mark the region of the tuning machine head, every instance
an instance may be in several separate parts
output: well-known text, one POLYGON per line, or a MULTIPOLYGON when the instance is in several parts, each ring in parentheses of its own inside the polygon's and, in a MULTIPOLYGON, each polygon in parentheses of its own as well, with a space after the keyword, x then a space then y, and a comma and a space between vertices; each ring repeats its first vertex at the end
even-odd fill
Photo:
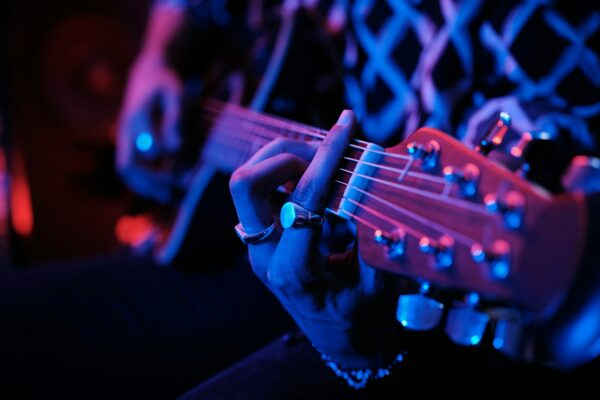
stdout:
POLYGON ((436 240, 429 237, 422 237, 419 242, 419 248, 421 252, 430 254, 433 257, 434 265, 438 270, 446 270, 453 266, 455 254, 455 240, 450 236, 445 234, 436 240))
POLYGON ((377 243, 386 247, 387 251, 388 258, 397 260, 403 256, 405 252, 407 236, 404 230, 397 228, 390 232, 386 232, 382 230, 378 229, 374 231, 374 241, 377 243))
POLYGON ((422 331, 430 330, 438 326, 443 315, 444 305, 440 302, 426 295, 429 290, 429 285, 426 281, 421 284, 420 293, 412 294, 403 294, 399 296, 396 314, 396 318, 401 325, 409 330, 422 331))
POLYGON ((531 347, 531 336, 522 314, 517 310, 511 308, 499 307, 495 307, 487 310, 492 322, 494 336, 492 344, 495 349, 510 358, 526 361, 531 361, 533 350, 531 347))
POLYGON ((415 160, 421 160, 421 168, 426 171, 431 171, 436 170, 439 165, 439 161, 441 148, 439 143, 434 140, 430 140, 427 144, 423 144, 415 142, 410 142, 407 146, 407 151, 410 156, 415 160))
POLYGON ((479 301, 479 297, 475 292, 466 297, 465 302, 456 302, 448 312, 445 331, 449 338, 454 342, 460 345, 467 346, 474 346, 479 344, 483 337, 489 322, 490 318, 487 313, 476 308, 479 301))
POLYGON ((478 263, 485 264, 489 267, 490 274, 493 279, 502 280, 507 278, 511 270, 511 262, 510 245, 506 242, 502 240, 496 240, 493 244, 490 249, 486 249, 480 244, 474 244, 471 248, 471 255, 474 261, 478 263))
POLYGON ((463 197, 472 197, 476 195, 478 187, 480 175, 480 170, 475 164, 470 163, 461 168, 457 168, 453 166, 445 166, 442 172, 446 181, 458 185, 460 193, 463 197))
POLYGON ((565 189, 569 191, 580 191, 586 193, 600 192, 600 159, 594 157, 582 156, 577 156, 572 159, 566 172, 562 178, 562 183, 565 189))
POLYGON ((505 112, 500 112, 485 133, 479 144, 475 146, 475 150, 480 153, 487 156, 491 151, 499 147, 503 142, 510 128, 512 120, 509 114, 505 112))
POLYGON ((516 143, 510 147, 509 154, 513 159, 515 164, 519 166, 519 174, 531 181, 536 183, 554 193, 563 191, 560 179, 568 164, 571 156, 551 133, 544 131, 532 131, 530 132, 524 132, 516 143))
POLYGON ((499 196, 495 194, 489 194, 484 197, 484 203, 488 211, 501 215, 507 228, 512 230, 516 230, 520 229, 525 218, 526 201, 524 195, 520 192, 515 190, 511 190, 499 196))

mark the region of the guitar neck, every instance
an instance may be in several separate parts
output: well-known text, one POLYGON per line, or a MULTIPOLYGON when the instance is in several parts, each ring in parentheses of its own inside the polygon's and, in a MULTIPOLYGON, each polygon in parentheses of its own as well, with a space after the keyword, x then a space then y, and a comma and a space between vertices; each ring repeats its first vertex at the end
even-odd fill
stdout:
MULTIPOLYGON (((430 283, 438 288, 449 288, 454 293, 480 293, 488 301, 514 305, 538 316, 542 316, 563 297, 574 280, 579 262, 579 244, 584 242, 586 219, 585 205, 580 195, 556 201, 547 193, 442 132, 422 127, 398 145, 386 149, 364 141, 354 140, 349 144, 329 189, 330 197, 327 207, 357 225, 357 239, 362 261, 367 265, 414 279, 424 292, 430 283), (562 245, 556 247, 558 237, 562 245)), ((231 173, 260 149, 276 138, 288 138, 305 141, 321 141, 328 131, 231 105, 211 100, 206 102, 202 113, 206 135, 200 159, 225 173, 231 173)), ((480 336, 469 336, 469 344, 479 340, 480 336)))
MULTIPOLYGON (((320 141, 326 136, 327 131, 311 126, 269 115, 263 114, 232 104, 228 104, 209 99, 205 104, 203 117, 206 122, 205 128, 208 133, 202 150, 201 159, 204 163, 214 166, 222 172, 228 174, 232 172, 248 160, 253 154, 273 140, 281 137, 305 141, 320 141)), ((330 187, 330 198, 327 205, 330 210, 338 210, 347 191, 352 174, 356 171, 358 161, 364 162, 375 161, 372 156, 381 153, 382 148, 367 142, 354 140, 348 146, 344 157, 340 163, 338 171, 330 187), (374 147, 381 149, 372 153, 374 147)))
POLYGON ((214 100, 208 100, 202 111, 205 123, 203 127, 207 132, 201 155, 201 160, 227 174, 232 172, 244 163, 261 148, 274 139, 282 137, 306 141, 319 141, 327 133, 321 129, 281 118, 259 113, 233 104, 224 103, 214 100))

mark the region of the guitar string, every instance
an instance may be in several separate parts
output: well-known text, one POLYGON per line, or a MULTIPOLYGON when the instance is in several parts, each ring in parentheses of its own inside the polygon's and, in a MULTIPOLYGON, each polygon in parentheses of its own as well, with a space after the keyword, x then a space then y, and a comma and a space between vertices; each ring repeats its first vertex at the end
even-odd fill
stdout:
POLYGON ((443 184, 445 185, 449 182, 442 178, 427 174, 413 171, 405 171, 405 169, 400 169, 379 164, 357 159, 350 157, 344 157, 344 159, 356 163, 374 167, 374 168, 393 172, 397 172, 402 174, 406 172, 406 175, 433 182, 443 184))
MULTIPOLYGON (((441 233, 446 232, 450 233, 459 241, 468 246, 472 245, 476 241, 442 226, 429 219, 419 216, 406 209, 396 205, 353 185, 337 180, 334 181, 338 183, 359 191, 365 195, 372 198, 421 223, 441 233)), ((256 136, 265 139, 262 143, 265 144, 275 136, 256 135, 251 139, 251 135, 238 136, 238 143, 240 139, 246 143, 261 144, 256 142, 256 136)), ((426 235, 413 231, 405 225, 398 221, 391 218, 387 218, 395 225, 402 225, 406 231, 417 237, 422 237, 426 235)), ((374 214, 373 210, 351 199, 347 199, 359 207, 374 214)), ((357 175, 364 178, 369 179, 370 177, 340 168, 340 171, 353 175, 357 175)), ((402 187, 395 187, 401 190, 418 190, 418 189, 402 187)), ((423 193, 416 193, 423 195, 433 195, 429 192, 421 191, 423 193)), ((383 184, 395 184, 388 181, 380 180, 383 184)), ((376 214, 381 220, 383 214, 376 214)), ((215 137, 222 137, 222 135, 215 135, 215 137)), ((344 209, 339 211, 348 213, 344 209)), ((243 149, 248 149, 244 145, 243 149)), ((267 128, 266 132, 270 132, 267 128)))
MULTIPOLYGON (((233 147, 235 147, 243 151, 252 153, 252 151, 248 151, 247 146, 240 146, 237 144, 241 141, 251 145, 258 146, 265 145, 269 141, 281 136, 278 135, 266 135, 255 132, 251 132, 252 136, 241 134, 242 131, 238 132, 237 140, 233 141, 229 141, 223 138, 224 135, 219 135, 221 126, 217 126, 212 128, 215 133, 213 140, 222 141, 233 147), (265 142, 257 142, 256 138, 264 138, 265 142), (251 137, 253 139, 247 139, 251 137)), ((375 168, 395 172, 409 176, 445 185, 448 183, 445 179, 426 174, 413 171, 406 171, 406 168, 400 169, 353 158, 354 157, 344 156, 343 159, 357 164, 361 164, 374 167, 375 168)))
MULTIPOLYGON (((380 164, 370 162, 362 160, 355 159, 351 157, 345 156, 344 159, 350 161, 360 164, 371 166, 375 168, 403 174, 406 172, 405 169, 406 165, 403 166, 403 168, 396 168, 380 164)), ((446 184, 447 182, 444 178, 438 177, 431 175, 417 172, 413 171, 409 171, 407 175, 410 176, 423 179, 442 184, 446 184)), ((262 137, 271 140, 282 136, 275 132, 275 135, 266 135, 248 130, 247 132, 251 133, 255 137, 262 137)), ((238 128, 233 120, 229 125, 232 129, 238 128)), ((242 133, 245 131, 238 131, 236 137, 240 137, 238 133, 242 133)), ((361 148, 362 152, 366 150, 365 148, 361 148)), ((318 139, 314 138, 317 140, 321 140, 320 138, 318 139)), ((265 130, 269 131, 268 129, 265 130)))
MULTIPOLYGON (((458 241, 469 247, 476 243, 477 241, 465 235, 459 233, 450 228, 449 228, 411 211, 386 200, 381 197, 350 184, 335 179, 335 182, 360 192, 360 193, 377 201, 390 208, 415 220, 423 225, 427 226, 441 233, 449 233, 458 241)), ((418 238, 426 236, 420 232, 410 228, 398 221, 381 213, 378 213, 380 218, 388 218, 388 222, 402 226, 409 234, 412 229, 413 231, 412 235, 418 238)), ((344 196, 343 198, 346 198, 359 207, 365 209, 370 208, 361 203, 344 196)), ((370 213, 374 213, 373 209, 370 213)))
MULTIPOLYGON (((364 146, 356 145, 358 144, 351 143, 347 146, 366 152, 377 154, 382 156, 404 160, 410 160, 412 157, 393 153, 390 153, 375 149, 367 149, 365 146, 369 145, 369 142, 353 139, 352 142, 363 144, 364 146)), ((301 130, 295 129, 291 123, 287 123, 284 127, 271 125, 271 128, 276 129, 281 129, 286 133, 290 133, 312 137, 318 140, 322 140, 326 135, 327 131, 319 130, 318 133, 308 130, 301 130)), ((252 120, 246 119, 245 115, 241 114, 238 114, 240 119, 245 119, 246 123, 255 125, 260 124, 265 127, 269 127, 268 123, 257 120, 252 120)), ((229 114, 229 111, 219 111, 223 114, 229 114)), ((257 114, 257 119, 262 118, 261 114, 257 114)), ((216 118, 221 117, 218 114, 216 118)))
POLYGON ((339 168, 339 171, 371 181, 383 184, 387 186, 402 190, 407 192, 436 200, 445 202, 464 209, 486 215, 489 215, 489 212, 485 206, 479 205, 455 198, 445 197, 443 195, 439 195, 435 193, 401 184, 383 179, 377 178, 348 170, 343 168, 339 168), (441 199, 437 198, 441 196, 441 199))
MULTIPOLYGON (((457 238, 457 240, 468 246, 476 241, 465 237, 460 234, 438 224, 433 221, 415 214, 408 210, 387 201, 362 189, 348 183, 337 180, 335 182, 356 190, 370 197, 423 224, 429 226, 440 233, 446 232, 450 233, 457 238)), ((242 131, 238 131, 237 141, 229 141, 229 146, 232 143, 240 144, 240 141, 255 145, 266 144, 276 136, 272 136, 256 135, 252 136, 248 135, 238 135, 242 131), (260 143, 256 141, 257 137, 264 140, 260 143)), ((395 225, 400 225, 408 232, 414 236, 419 238, 425 235, 408 227, 395 219, 388 217, 388 221, 395 225)), ((355 173, 340 167, 339 171, 353 175, 357 175, 364 178, 368 177, 364 175, 355 173)), ((370 208, 351 199, 344 197, 369 212, 370 208)), ((218 134, 218 129, 214 129, 215 137, 223 137, 218 134)), ((247 151, 247 146, 235 146, 246 151, 247 151)), ((412 188, 396 188, 402 190, 407 190, 412 188)), ((339 210, 343 212, 348 213, 346 210, 339 210)), ((382 218, 381 214, 375 216, 382 218)))
MULTIPOLYGON (((402 228, 405 232, 414 237, 419 239, 427 235, 398 221, 393 218, 380 213, 373 209, 361 203, 349 198, 346 198, 358 207, 373 215, 381 220, 385 221, 397 227, 402 228)), ((339 211, 341 211, 351 216, 351 213, 343 209, 339 211)), ((374 225, 373 226, 376 230, 381 228, 374 225)))
MULTIPOLYGON (((267 124, 267 121, 274 121, 271 126, 293 133, 307 136, 311 136, 318 139, 322 139, 327 135, 327 131, 312 127, 302 124, 288 121, 284 119, 272 116, 268 116, 254 111, 245 109, 234 105, 228 105, 219 109, 213 110, 205 108, 205 111, 214 112, 218 116, 223 114, 232 116, 235 113, 239 119, 244 119, 250 124, 267 124), (228 110, 223 111, 224 108, 231 108, 235 108, 235 112, 228 110), (246 116, 251 114, 255 117, 251 119, 246 116), (305 128, 297 128, 296 124, 299 126, 305 128)), ((366 149, 365 147, 372 143, 357 139, 353 139, 349 147, 380 155, 387 157, 405 160, 410 160, 412 157, 374 149, 366 149)))
MULTIPOLYGON (((367 175, 361 174, 355 171, 354 172, 343 168, 339 168, 338 171, 379 183, 415 194, 451 204, 464 209, 488 215, 489 213, 485 207, 480 205, 474 204, 464 200, 445 196, 437 193, 415 188, 405 185, 383 179, 371 177, 367 175)), ((237 138, 249 143, 256 144, 255 139, 258 135, 266 139, 270 139, 275 137, 263 136, 254 134, 254 140, 249 141, 247 136, 238 135, 237 138)), ((416 175, 420 173, 410 171, 406 175, 414 176, 420 179, 425 179, 421 176, 429 176, 424 174, 416 175)), ((376 168, 384 167, 387 169, 391 169, 391 167, 387 167, 379 164, 371 163, 366 163, 376 168)), ((356 162, 362 162, 345 156, 344 159, 356 162)), ((395 170, 398 172, 407 172, 404 170, 395 170)), ((443 183, 447 183, 444 179, 443 183)), ((242 133, 238 131, 237 134, 242 133)), ((214 135, 217 137, 220 135, 214 135)))
MULTIPOLYGON (((237 140, 241 139, 239 134, 245 135, 243 140, 248 143, 253 143, 260 146, 277 137, 282 136, 280 132, 274 131, 279 127, 266 124, 268 118, 277 121, 275 117, 265 118, 257 123, 246 118, 238 112, 238 119, 243 119, 245 123, 255 129, 237 130, 237 140), (256 143, 256 137, 264 139, 263 143, 256 143), (252 134, 255 137, 249 140, 252 134)), ((422 217, 359 188, 342 181, 336 180, 336 182, 352 188, 412 218, 427 226, 440 232, 450 232, 459 241, 468 246, 474 244, 474 240, 440 225, 426 218, 422 217)), ((289 135, 289 133, 311 137, 316 140, 323 140, 324 134, 319 131, 308 131, 289 128, 295 125, 282 121, 284 125, 282 133, 289 135)), ((379 183, 390 185, 400 190, 411 191, 416 194, 432 197, 437 200, 438 195, 425 191, 400 185, 393 182, 378 179, 379 183)), ((239 128, 239 124, 226 112, 219 110, 221 114, 226 116, 216 115, 217 121, 221 128, 227 129, 227 125, 232 128, 239 128)), ((376 168, 389 170, 395 172, 407 172, 383 165, 359 160, 348 157, 343 158, 356 163, 362 163, 376 168)), ((408 175, 415 174, 417 178, 447 183, 444 179, 408 170, 408 175)), ((347 199, 357 206, 382 219, 386 219, 384 215, 352 199, 347 199)), ((415 236, 425 236, 409 228, 392 218, 386 217, 394 224, 404 226, 405 230, 415 236)), ((471 203, 459 200, 453 205, 458 205, 469 210, 473 210, 471 203)), ((363 178, 372 180, 377 179, 361 174, 357 174, 349 170, 339 169, 341 171, 353 175, 357 175, 363 178)), ((263 119, 263 114, 253 113, 259 118, 263 119)), ((358 220, 358 216, 350 215, 359 222, 367 222, 358 220)), ((359 146, 360 150, 365 151, 369 150, 359 146)), ((449 202, 449 198, 445 198, 441 201, 449 202)), ((348 214, 346 210, 339 210, 348 214)), ((402 159, 411 159, 409 156, 402 159)), ((244 108, 239 110, 243 112, 244 108)))

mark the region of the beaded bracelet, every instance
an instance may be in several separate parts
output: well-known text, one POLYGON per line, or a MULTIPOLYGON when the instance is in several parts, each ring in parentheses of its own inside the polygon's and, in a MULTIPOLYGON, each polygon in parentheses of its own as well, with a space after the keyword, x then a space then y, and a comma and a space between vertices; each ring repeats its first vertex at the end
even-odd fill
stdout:
POLYGON ((396 357, 387 367, 374 370, 370 369, 351 369, 344 366, 340 366, 330 357, 325 354, 313 345, 313 346, 319 353, 326 366, 330 368, 337 376, 345 380, 349 386, 356 390, 365 388, 367 384, 370 380, 377 380, 385 377, 389 375, 394 367, 396 365, 403 361, 404 355, 400 352, 396 357))

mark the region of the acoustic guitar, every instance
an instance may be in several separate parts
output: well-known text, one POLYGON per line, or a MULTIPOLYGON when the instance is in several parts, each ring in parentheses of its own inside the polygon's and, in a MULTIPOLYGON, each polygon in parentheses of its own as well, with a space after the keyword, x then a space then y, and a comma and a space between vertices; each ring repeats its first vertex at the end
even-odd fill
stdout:
MULTIPOLYGON (((406 293, 399 297, 397 312, 398 322, 410 330, 430 330, 444 323, 446 334, 460 345, 478 345, 486 340, 503 353, 516 358, 539 358, 540 347, 532 332, 551 325, 558 319, 568 320, 572 330, 558 331, 551 340, 569 343, 560 350, 566 354, 576 348, 594 345, 595 333, 600 333, 600 323, 594 325, 596 308, 592 307, 596 284, 582 289, 581 278, 595 275, 581 269, 589 217, 584 198, 584 192, 600 191, 600 160, 576 156, 562 178, 554 171, 539 173, 527 157, 548 142, 542 133, 525 133, 502 152, 495 150, 504 143, 511 119, 503 112, 473 149, 441 131, 427 128, 419 129, 395 147, 386 148, 361 140, 354 140, 349 146, 332 186, 328 211, 356 226, 356 241, 361 259, 369 265, 406 278, 406 293), (561 185, 573 193, 553 195, 561 185)), ((282 23, 271 60, 249 108, 206 98, 197 112, 204 133, 197 164, 173 222, 156 247, 155 254, 159 263, 168 265, 177 257, 193 223, 193 216, 212 178, 218 173, 230 174, 260 148, 275 138, 284 137, 307 141, 321 141, 328 132, 321 129, 257 111, 267 108, 294 35, 295 15, 282 23)))
MULTIPOLYGON (((585 189, 598 190, 600 163, 597 159, 576 156, 562 182, 573 190, 572 194, 556 195, 523 177, 524 166, 516 173, 495 161, 491 150, 502 142, 509 125, 509 117, 502 113, 477 147, 471 148, 447 134, 430 128, 419 129, 395 147, 386 148, 361 140, 354 140, 349 146, 332 185, 328 211, 355 224, 360 258, 369 265, 408 278, 408 292, 398 300, 397 320, 409 330, 429 330, 444 322, 449 337, 460 345, 478 345, 493 327, 492 345, 512 357, 531 358, 534 352, 527 328, 543 325, 561 309, 575 285, 583 255, 588 219, 584 198, 585 189)), ((328 131, 215 100, 205 100, 201 114, 208 132, 200 156, 201 164, 211 166, 211 170, 229 174, 269 141, 282 137, 306 141, 321 141, 328 131)), ((200 180, 192 184, 174 228, 175 235, 185 235, 185 225, 189 223, 184 207, 197 201, 205 184, 200 180)), ((517 160, 527 153, 535 140, 529 132, 509 148, 513 159, 517 160)), ((158 258, 168 259, 169 245, 169 240, 158 252, 158 258)))

